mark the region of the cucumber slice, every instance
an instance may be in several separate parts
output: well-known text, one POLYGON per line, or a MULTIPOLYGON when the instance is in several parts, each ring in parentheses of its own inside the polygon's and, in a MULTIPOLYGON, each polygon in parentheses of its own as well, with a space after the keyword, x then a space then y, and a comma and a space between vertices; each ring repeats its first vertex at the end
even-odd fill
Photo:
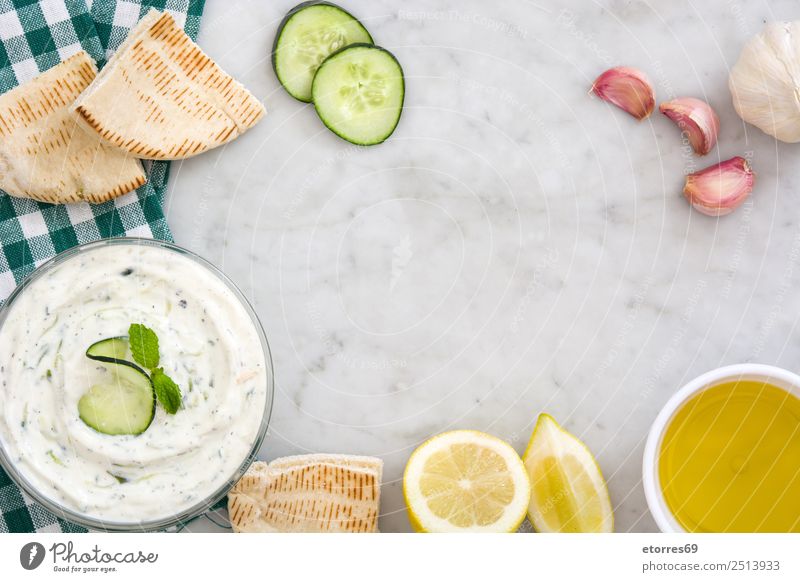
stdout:
POLYGON ((279 81, 291 96, 303 102, 310 102, 312 97, 311 88, 313 79, 318 67, 330 54, 343 47, 355 43, 373 43, 372 38, 364 26, 354 17, 339 6, 326 2, 311 1, 302 3, 293 8, 284 18, 278 29, 272 51, 272 64, 279 81))
POLYGON ((108 354, 120 355, 123 345, 127 351, 127 341, 123 338, 111 338, 92 345, 87 352, 87 356, 94 360, 102 363, 109 373, 108 379, 101 384, 94 385, 82 396, 78 403, 79 416, 83 422, 100 433, 111 435, 138 435, 145 431, 150 425, 155 415, 156 399, 154 388, 150 379, 146 372, 135 364, 128 361, 110 356, 108 354))
POLYGON ((327 58, 320 66, 313 80, 312 93, 315 109, 325 125, 342 138, 357 145, 372 145, 383 142, 392 134, 399 121, 402 110, 404 97, 404 80, 402 68, 392 53, 380 47, 367 44, 354 44, 341 49, 327 58))
POLYGON ((129 343, 127 337, 113 337, 96 342, 89 347, 86 352, 86 356, 92 359, 99 360, 109 358, 116 360, 129 360, 129 343))

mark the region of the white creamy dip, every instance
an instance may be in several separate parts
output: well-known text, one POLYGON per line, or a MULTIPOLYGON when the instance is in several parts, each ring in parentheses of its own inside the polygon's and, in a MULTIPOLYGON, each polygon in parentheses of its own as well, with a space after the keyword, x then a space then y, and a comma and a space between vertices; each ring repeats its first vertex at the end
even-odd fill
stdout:
POLYGON ((258 435, 268 395, 267 364, 257 330, 239 299, 217 275, 185 255, 149 244, 110 244, 79 252, 31 283, 11 305, 0 331, 0 444, 20 475, 45 497, 76 512, 101 520, 129 523, 164 519, 186 510, 211 495, 230 479, 250 452, 258 435), (78 400, 104 371, 102 365, 85 357, 86 348, 100 339, 126 335, 130 323, 143 323, 158 334, 163 370, 181 387, 183 404, 175 415, 168 415, 160 404, 150 427, 140 435, 109 436, 93 430, 78 417, 78 400))

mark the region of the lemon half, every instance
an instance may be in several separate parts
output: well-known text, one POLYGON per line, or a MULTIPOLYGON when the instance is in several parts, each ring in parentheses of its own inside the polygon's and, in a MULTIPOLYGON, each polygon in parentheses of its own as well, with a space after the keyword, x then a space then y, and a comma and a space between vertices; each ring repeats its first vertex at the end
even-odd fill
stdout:
POLYGON ((613 512, 607 486, 597 462, 587 447, 573 435, 561 428, 553 418, 546 414, 540 414, 523 459, 530 479, 532 492, 528 512, 528 516, 535 529, 540 532, 613 532, 613 512))
POLYGON ((506 442, 485 433, 469 430, 456 430, 438 435, 425 442, 412 453, 404 473, 404 494, 411 523, 415 530, 426 532, 514 532, 525 518, 530 496, 530 486, 527 472, 517 452, 506 442))

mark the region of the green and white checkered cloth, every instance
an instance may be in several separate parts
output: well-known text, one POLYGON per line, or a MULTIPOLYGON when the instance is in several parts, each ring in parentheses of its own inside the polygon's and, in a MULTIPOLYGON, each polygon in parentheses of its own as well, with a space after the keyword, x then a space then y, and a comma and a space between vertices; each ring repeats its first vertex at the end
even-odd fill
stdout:
MULTIPOLYGON (((45 71, 82 49, 86 50, 101 67, 125 38, 129 30, 152 8, 169 11, 193 39, 197 36, 205 0, 0 0, 0 93, 5 92, 45 71)), ((78 204, 55 205, 11 197, 0 190, 0 305, 13 289, 40 264, 61 251, 79 244, 113 236, 141 236, 172 240, 162 209, 169 171, 169 162, 145 163, 149 183, 138 190, 101 205, 78 204)), ((65 531, 86 531, 51 514, 20 492, 4 472, 0 469, 0 532, 65 531)))

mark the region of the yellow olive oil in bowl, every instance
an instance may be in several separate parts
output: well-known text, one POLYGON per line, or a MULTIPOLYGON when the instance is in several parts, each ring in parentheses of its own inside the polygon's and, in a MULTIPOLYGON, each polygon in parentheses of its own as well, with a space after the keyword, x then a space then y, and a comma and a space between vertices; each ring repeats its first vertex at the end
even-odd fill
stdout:
POLYGON ((688 531, 701 532, 800 532, 800 399, 779 387, 754 379, 725 382, 702 390, 687 400, 670 420, 663 437, 658 458, 658 478, 667 506, 680 525, 688 531))

